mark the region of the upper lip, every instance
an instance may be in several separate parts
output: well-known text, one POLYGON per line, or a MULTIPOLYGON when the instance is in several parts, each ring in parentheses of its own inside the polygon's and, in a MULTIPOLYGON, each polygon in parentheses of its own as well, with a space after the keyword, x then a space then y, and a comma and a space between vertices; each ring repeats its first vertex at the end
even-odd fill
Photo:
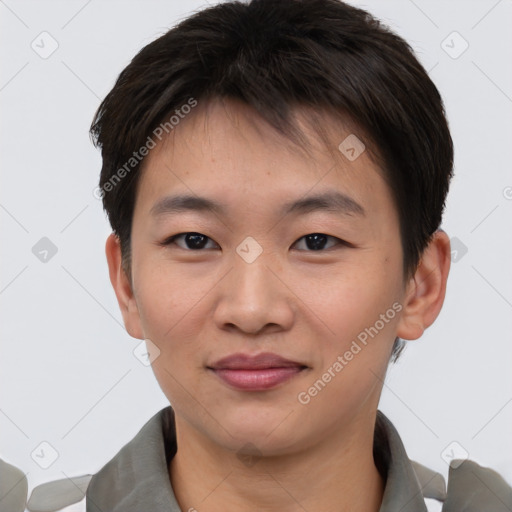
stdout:
POLYGON ((289 367, 307 367, 304 364, 290 360, 273 353, 263 353, 255 355, 250 355, 241 353, 237 353, 223 358, 207 367, 218 370, 222 369, 237 370, 252 370, 289 367))

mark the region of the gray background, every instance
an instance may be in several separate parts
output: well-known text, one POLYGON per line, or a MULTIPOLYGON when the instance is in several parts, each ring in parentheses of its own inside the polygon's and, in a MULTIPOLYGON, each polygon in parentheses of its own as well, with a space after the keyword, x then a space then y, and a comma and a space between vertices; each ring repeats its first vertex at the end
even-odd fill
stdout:
MULTIPOLYGON (((110 231, 99 201, 93 195, 100 168, 100 156, 89 141, 88 129, 96 108, 135 53, 183 17, 206 3, 194 1, 42 1, 4 0, 0 2, 1 74, 0 78, 2 181, 0 192, 1 254, 0 317, 0 456, 26 472, 30 489, 46 481, 98 471, 156 411, 168 404, 153 375, 132 353, 140 342, 126 334, 108 278, 103 244, 110 231)), ((410 457, 447 475, 449 458, 465 455, 498 471, 512 484, 512 172, 512 69, 512 4, 510 0, 447 1, 351 1, 368 9, 410 42, 444 98, 456 149, 456 173, 449 196, 443 228, 456 240, 446 302, 438 320, 419 340, 410 343, 398 364, 390 367, 380 407, 398 427, 410 457)))

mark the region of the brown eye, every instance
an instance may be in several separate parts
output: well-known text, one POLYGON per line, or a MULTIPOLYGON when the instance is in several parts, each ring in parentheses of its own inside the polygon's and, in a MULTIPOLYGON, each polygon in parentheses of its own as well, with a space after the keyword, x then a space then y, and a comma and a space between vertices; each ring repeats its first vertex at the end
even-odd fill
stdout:
POLYGON ((200 233, 192 232, 182 233, 175 235, 165 240, 162 245, 168 246, 173 244, 183 249, 188 250, 196 251, 207 248, 208 241, 215 242, 205 235, 200 233), (179 239, 180 243, 176 243, 179 239))
POLYGON ((319 233, 313 233, 304 236, 295 243, 298 244, 303 240, 307 251, 320 251, 325 250, 329 240, 330 239, 335 241, 335 243, 326 249, 328 249, 337 245, 343 244, 343 241, 337 238, 332 236, 319 233))

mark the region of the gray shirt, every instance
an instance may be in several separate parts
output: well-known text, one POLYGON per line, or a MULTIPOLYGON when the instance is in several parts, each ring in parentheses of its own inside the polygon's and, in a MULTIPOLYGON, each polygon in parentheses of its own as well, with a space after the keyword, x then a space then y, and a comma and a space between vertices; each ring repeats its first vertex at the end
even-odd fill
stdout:
MULTIPOLYGON (((182 512, 177 502, 170 482, 168 470, 170 462, 177 450, 173 408, 168 406, 157 413, 147 422, 133 439, 128 443, 96 474, 61 480, 40 485, 34 489, 27 505, 30 512, 49 512, 58 510, 73 503, 78 503, 88 512, 182 512)), ((443 476, 409 459, 398 433, 391 422, 381 411, 377 411, 373 451, 375 463, 385 482, 383 499, 379 512, 428 512, 427 504, 438 503, 437 510, 442 506, 442 512, 512 512, 512 489, 498 473, 468 460, 453 460, 449 472, 447 489, 443 476)), ((21 491, 26 488, 17 483, 22 472, 4 463, 0 468, 1 477, 10 474, 12 482, 8 485, 10 479, 0 478, 0 512, 23 510, 20 506, 25 502, 21 491), (7 509, 3 508, 8 501, 13 504, 7 509), (6 489, 2 497, 2 486, 6 489)))
MULTIPOLYGON (((386 481, 382 504, 379 512, 427 512, 424 497, 444 501, 443 512, 512 512, 512 489, 498 474, 471 461, 466 460, 456 468, 450 467, 448 493, 445 489, 443 476, 409 460, 397 430, 382 412, 378 410, 375 433, 374 454, 376 465, 386 481)), ((181 512, 169 479, 168 468, 169 462, 176 452, 176 442, 173 412, 169 405, 150 419, 132 441, 128 444, 92 478, 87 491, 87 512, 140 512, 144 510, 155 512, 181 512)))

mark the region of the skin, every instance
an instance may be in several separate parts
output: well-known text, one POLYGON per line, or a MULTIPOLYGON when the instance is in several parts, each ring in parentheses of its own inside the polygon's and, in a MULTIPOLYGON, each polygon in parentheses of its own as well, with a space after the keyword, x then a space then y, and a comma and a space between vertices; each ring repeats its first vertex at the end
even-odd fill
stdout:
POLYGON ((450 261, 449 239, 443 231, 436 232, 412 278, 404 279, 398 216, 389 189, 366 150, 352 163, 335 148, 350 133, 327 115, 325 121, 333 140, 330 152, 302 122, 314 148, 309 157, 263 122, 245 105, 231 100, 200 105, 176 127, 171 136, 148 154, 139 184, 133 220, 131 279, 123 269, 119 242, 113 234, 107 239, 106 252, 112 283, 130 336, 150 340, 161 351, 152 364, 158 382, 175 410, 178 450, 169 467, 170 480, 181 508, 210 512, 231 510, 264 511, 379 511, 385 485, 374 464, 372 452, 375 417, 394 338, 417 339, 436 318, 443 304, 450 261), (206 367, 218 359, 239 352, 254 354, 270 351, 309 367, 281 385, 266 391, 240 391, 229 386, 206 367), (322 390, 305 405, 297 401, 298 394, 308 390, 351 345, 359 333, 374 324, 395 302, 403 307, 322 390), (282 203, 328 190, 343 192, 363 207, 364 215, 320 211, 298 215, 277 213, 282 203), (154 216, 150 210, 163 197, 180 192, 214 198, 226 205, 227 217, 195 211, 154 216), (253 237, 264 251, 250 264, 235 251, 247 236, 253 237), (167 247, 161 243, 172 235, 189 232, 205 234, 205 248, 197 250, 183 236, 167 247), (329 235, 324 249, 314 251, 304 237, 315 232, 329 235), (246 464, 240 454, 256 456, 246 464))

